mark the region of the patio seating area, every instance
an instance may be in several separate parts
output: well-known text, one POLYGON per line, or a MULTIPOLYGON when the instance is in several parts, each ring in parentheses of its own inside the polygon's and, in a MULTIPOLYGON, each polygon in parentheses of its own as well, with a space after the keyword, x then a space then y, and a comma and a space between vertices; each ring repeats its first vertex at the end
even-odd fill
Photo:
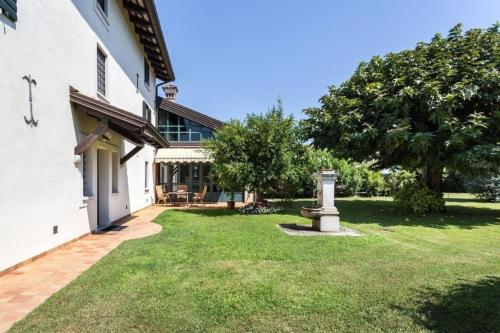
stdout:
POLYGON ((200 192, 193 192, 189 191, 189 186, 186 184, 180 184, 176 186, 177 190, 168 192, 166 185, 155 185, 156 199, 156 204, 159 205, 170 206, 179 206, 192 207, 196 205, 207 207, 207 204, 214 205, 218 207, 221 207, 220 203, 217 202, 213 203, 206 202, 206 198, 208 187, 206 184, 200 192))

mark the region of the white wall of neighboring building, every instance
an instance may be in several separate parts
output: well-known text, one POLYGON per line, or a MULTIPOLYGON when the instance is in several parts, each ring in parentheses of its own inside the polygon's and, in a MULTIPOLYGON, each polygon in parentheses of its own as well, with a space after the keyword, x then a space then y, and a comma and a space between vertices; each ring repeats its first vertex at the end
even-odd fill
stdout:
MULTIPOLYGON (((2 144, 0 150, 0 271, 96 229, 97 210, 95 197, 84 201, 81 168, 81 163, 75 163, 74 148, 80 140, 97 126, 96 122, 74 110, 69 101, 69 85, 89 96, 97 97, 96 51, 99 45, 107 54, 107 100, 113 105, 142 116, 142 104, 144 99, 154 111, 155 77, 151 72, 151 88, 146 88, 143 78, 144 58, 143 50, 119 0, 109 0, 108 20, 102 16, 93 0, 54 1, 31 0, 18 2, 18 21, 14 23, 0 14, 0 107, 2 119, 0 123, 0 136, 2 144), (30 74, 37 84, 33 89, 33 117, 40 122, 33 128, 25 123, 24 116, 29 117, 28 84, 22 77, 30 74), (139 89, 136 89, 136 73, 140 74, 139 89), (59 233, 53 235, 53 227, 57 224, 59 233)), ((109 216, 112 221, 152 204, 153 194, 152 168, 154 156, 154 148, 147 146, 125 164, 119 167, 118 193, 110 195, 109 216), (149 192, 145 191, 145 162, 149 163, 149 192)), ((115 133, 111 133, 111 142, 97 142, 87 153, 95 158, 100 147, 110 153, 115 152, 123 156, 134 147, 115 133)), ((97 180, 95 164, 90 174, 95 192, 97 180)))

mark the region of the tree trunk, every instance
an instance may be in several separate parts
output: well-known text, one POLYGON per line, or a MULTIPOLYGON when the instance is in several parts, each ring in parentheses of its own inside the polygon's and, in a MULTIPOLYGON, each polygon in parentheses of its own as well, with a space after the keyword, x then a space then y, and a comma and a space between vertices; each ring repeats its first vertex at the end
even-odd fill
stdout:
POLYGON ((440 193, 441 191, 442 180, 443 174, 443 169, 445 169, 441 166, 428 165, 426 171, 426 183, 429 188, 436 192, 440 193))

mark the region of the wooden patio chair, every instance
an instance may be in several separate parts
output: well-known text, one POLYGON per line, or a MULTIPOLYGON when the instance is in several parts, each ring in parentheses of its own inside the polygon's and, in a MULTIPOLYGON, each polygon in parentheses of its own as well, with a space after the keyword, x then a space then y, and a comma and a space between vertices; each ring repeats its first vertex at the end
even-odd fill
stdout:
POLYGON ((189 190, 189 188, 187 184, 181 184, 177 185, 177 201, 181 203, 185 201, 186 202, 188 202, 189 194, 187 193, 189 190), (183 200, 182 201, 179 199, 183 198, 183 200), (181 192, 187 192, 185 193, 179 193, 181 192))
POLYGON ((205 201, 205 197, 207 192, 208 186, 205 185, 203 188, 202 192, 194 193, 192 204, 197 204, 195 203, 203 204, 204 208, 206 206, 205 201))
POLYGON ((156 193, 157 197, 157 204, 158 204, 162 203, 166 205, 167 204, 170 202, 171 202, 169 195, 164 192, 163 187, 162 185, 156 185, 155 188, 156 193))
POLYGON ((177 191, 180 192, 185 191, 183 192, 187 192, 189 187, 188 186, 187 184, 179 184, 177 187, 177 191))

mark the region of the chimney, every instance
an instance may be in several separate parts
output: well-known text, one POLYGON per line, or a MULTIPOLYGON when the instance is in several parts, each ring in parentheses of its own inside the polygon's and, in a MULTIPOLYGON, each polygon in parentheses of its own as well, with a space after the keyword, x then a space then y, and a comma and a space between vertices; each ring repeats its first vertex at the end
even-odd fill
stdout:
POLYGON ((176 96, 178 92, 178 87, 173 84, 167 84, 162 86, 163 89, 165 94, 165 98, 170 101, 175 102, 176 102, 176 96))

